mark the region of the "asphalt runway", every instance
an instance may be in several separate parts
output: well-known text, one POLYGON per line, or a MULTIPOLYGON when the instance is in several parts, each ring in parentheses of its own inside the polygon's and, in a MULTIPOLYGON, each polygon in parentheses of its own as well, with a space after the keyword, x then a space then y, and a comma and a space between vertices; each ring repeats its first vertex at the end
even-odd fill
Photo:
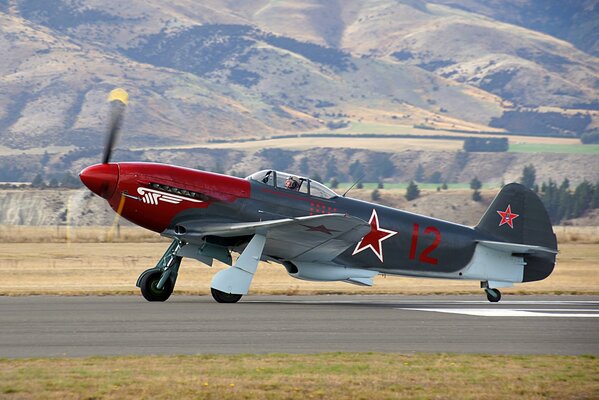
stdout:
POLYGON ((139 296, 73 297, 34 296, 28 297, 0 297, 0 357, 29 357, 158 354, 237 353, 307 353, 341 351, 360 352, 438 352, 516 354, 599 354, 599 296, 505 296, 501 303, 489 304, 482 293, 476 296, 246 296, 238 304, 217 304, 208 296, 173 296, 166 303, 148 303, 139 296))

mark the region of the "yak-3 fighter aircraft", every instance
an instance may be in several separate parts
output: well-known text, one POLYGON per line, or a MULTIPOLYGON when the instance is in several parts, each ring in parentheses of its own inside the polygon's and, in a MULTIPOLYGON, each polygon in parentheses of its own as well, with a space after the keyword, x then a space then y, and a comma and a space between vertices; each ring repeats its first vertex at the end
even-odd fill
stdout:
POLYGON ((163 164, 134 162, 111 163, 110 158, 120 127, 128 95, 121 89, 115 89, 109 97, 112 111, 108 135, 102 163, 85 168, 80 174, 81 180, 91 191, 107 200, 111 207, 129 221, 172 239, 172 243, 156 266, 143 272, 136 283, 147 301, 166 301, 173 292, 182 258, 192 258, 211 266, 214 258, 231 266, 216 273, 211 283, 211 292, 217 302, 234 303, 247 294, 260 260, 281 264, 292 277, 315 281, 341 281, 358 285, 372 286, 374 277, 379 274, 480 281, 489 301, 496 302, 501 298, 500 288, 519 283, 545 279, 553 272, 557 251, 557 243, 546 209, 534 192, 517 183, 505 185, 474 228, 338 195, 321 183, 298 175, 272 170, 259 171, 244 179, 220 174, 163 164), (232 252, 241 254, 233 263, 232 252))

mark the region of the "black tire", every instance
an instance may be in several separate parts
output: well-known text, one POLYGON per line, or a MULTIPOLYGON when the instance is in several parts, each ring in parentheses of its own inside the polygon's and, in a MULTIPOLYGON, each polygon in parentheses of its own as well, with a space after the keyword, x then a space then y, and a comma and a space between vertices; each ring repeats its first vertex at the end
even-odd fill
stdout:
POLYGON ((235 303, 239 301, 241 299, 243 295, 239 294, 231 294, 220 291, 214 288, 211 288, 211 293, 214 299, 219 303, 235 303))
POLYGON ((501 292, 497 289, 486 289, 486 293, 488 301, 491 302, 499 302, 501 299, 501 292))
POLYGON ((162 273, 160 270, 156 270, 156 271, 145 274, 142 278, 140 284, 141 293, 146 300, 152 302, 164 302, 169 298, 173 291, 174 287, 171 280, 167 279, 162 289, 160 290, 155 287, 159 283, 162 273))

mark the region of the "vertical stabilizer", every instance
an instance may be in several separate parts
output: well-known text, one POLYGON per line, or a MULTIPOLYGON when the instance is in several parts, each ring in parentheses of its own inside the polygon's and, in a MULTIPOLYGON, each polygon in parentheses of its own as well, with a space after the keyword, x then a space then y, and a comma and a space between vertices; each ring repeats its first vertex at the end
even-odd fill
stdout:
MULTIPOLYGON (((538 246, 557 251, 557 242, 547 211, 539 198, 535 193, 524 186, 516 183, 512 183, 503 187, 491 204, 475 228, 479 232, 485 236, 487 240, 538 246)), ((524 254, 526 265, 524 272, 524 281, 530 281, 544 279, 552 272, 555 262, 555 254, 544 252, 524 254)))

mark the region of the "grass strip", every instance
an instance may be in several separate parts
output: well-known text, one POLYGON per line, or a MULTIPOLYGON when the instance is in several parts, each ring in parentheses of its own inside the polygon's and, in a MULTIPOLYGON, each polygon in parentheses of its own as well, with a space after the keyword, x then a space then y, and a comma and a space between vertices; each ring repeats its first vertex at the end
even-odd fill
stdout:
POLYGON ((0 398, 39 399, 144 399, 202 398, 227 399, 346 399, 433 398, 452 399, 511 398, 534 399, 556 398, 563 399, 590 399, 599 397, 599 359, 593 356, 544 356, 534 355, 518 356, 494 355, 430 354, 329 353, 310 355, 271 354, 267 355, 130 356, 126 357, 59 358, 0 360, 0 398))

